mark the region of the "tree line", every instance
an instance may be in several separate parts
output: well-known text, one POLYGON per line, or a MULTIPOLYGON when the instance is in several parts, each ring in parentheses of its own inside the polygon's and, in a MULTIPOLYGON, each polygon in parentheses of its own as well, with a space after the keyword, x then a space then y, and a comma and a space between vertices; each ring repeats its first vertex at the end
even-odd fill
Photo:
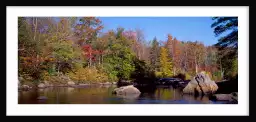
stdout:
MULTIPOLYGON (((179 40, 167 33, 166 40, 158 40, 156 37, 151 40, 145 40, 143 31, 139 29, 128 30, 121 27, 106 32, 102 32, 104 26, 101 20, 95 17, 60 17, 56 18, 52 17, 18 17, 18 59, 19 63, 18 75, 32 81, 40 81, 45 80, 52 81, 60 76, 64 75, 69 77, 78 83, 91 82, 113 82, 122 79, 132 80, 137 78, 146 77, 173 77, 183 73, 188 80, 192 76, 201 71, 206 71, 214 79, 218 81, 224 78, 237 75, 237 47, 237 42, 237 37, 232 37, 237 33, 231 32, 231 34, 221 38, 216 45, 206 46, 201 41, 195 41, 179 40)), ((220 25, 226 22, 233 23, 238 22, 231 18, 227 19, 219 18, 213 18, 215 21, 212 26, 217 36, 227 30, 234 29, 232 24, 224 25, 220 25)))

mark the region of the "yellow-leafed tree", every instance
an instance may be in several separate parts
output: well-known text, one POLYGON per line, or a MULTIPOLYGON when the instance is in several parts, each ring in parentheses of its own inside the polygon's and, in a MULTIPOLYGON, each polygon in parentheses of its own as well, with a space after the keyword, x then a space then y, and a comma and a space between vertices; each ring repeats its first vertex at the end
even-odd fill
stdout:
POLYGON ((171 59, 168 55, 168 50, 166 48, 162 47, 161 46, 160 55, 160 61, 161 67, 160 67, 162 74, 163 77, 169 77, 173 75, 172 68, 172 64, 171 59))

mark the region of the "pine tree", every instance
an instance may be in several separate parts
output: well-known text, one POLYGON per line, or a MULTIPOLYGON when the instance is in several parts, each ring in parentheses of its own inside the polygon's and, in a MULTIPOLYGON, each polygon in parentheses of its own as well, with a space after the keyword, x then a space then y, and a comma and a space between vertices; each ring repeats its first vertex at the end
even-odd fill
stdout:
POLYGON ((230 75, 231 74, 232 74, 231 76, 234 76, 232 71, 236 71, 237 69, 235 60, 237 60, 238 54, 238 17, 214 17, 213 20, 215 20, 215 22, 210 26, 215 29, 214 30, 215 36, 220 37, 217 44, 214 45, 219 49, 218 56, 219 54, 219 61, 221 66, 221 70, 224 69, 224 74, 229 77, 230 75), (235 66, 235 70, 234 68, 235 66))
POLYGON ((233 51, 228 54, 232 56, 230 57, 237 56, 238 42, 238 18, 236 17, 215 17, 212 19, 216 21, 210 26, 215 29, 214 30, 215 36, 220 37, 216 46, 220 48, 220 50, 225 49, 223 48, 229 47, 234 49, 233 51), (220 36, 224 33, 228 33, 228 34, 221 37, 220 36))

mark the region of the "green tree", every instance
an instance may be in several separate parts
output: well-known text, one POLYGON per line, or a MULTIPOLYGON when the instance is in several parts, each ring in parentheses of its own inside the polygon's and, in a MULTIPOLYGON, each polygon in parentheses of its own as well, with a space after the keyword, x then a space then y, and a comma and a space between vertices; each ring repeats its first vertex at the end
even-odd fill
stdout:
POLYGON ((118 77, 119 78, 129 79, 132 73, 135 69, 135 67, 133 61, 135 57, 135 55, 133 51, 132 53, 131 46, 131 41, 124 37, 122 33, 125 30, 122 28, 118 28, 116 32, 117 33, 111 34, 113 33, 109 33, 109 43, 107 51, 109 53, 104 56, 104 67, 106 72, 108 72, 110 78, 114 78, 114 79, 118 77))
POLYGON ((72 44, 73 44, 72 41, 58 41, 53 43, 52 42, 52 47, 54 51, 52 52, 52 56, 56 59, 57 67, 57 71, 60 72, 60 71, 66 73, 64 72, 69 72, 65 70, 68 70, 66 69, 71 70, 72 65, 76 60, 77 59, 79 58, 81 54, 80 51, 75 48, 72 44), (80 52, 77 52, 78 51, 80 52))

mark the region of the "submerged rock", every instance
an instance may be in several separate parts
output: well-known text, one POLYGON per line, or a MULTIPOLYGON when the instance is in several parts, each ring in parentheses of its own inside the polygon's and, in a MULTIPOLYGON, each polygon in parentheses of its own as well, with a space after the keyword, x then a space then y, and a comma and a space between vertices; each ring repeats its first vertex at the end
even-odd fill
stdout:
POLYGON ((125 86, 117 88, 114 89, 112 93, 115 94, 121 95, 132 94, 140 94, 141 93, 137 88, 132 85, 128 85, 130 86, 125 86))
POLYGON ((183 90, 183 93, 187 93, 196 94, 194 93, 203 94, 212 94, 216 92, 218 88, 217 84, 213 81, 210 78, 206 73, 202 72, 200 73, 198 73, 187 85, 183 90))

